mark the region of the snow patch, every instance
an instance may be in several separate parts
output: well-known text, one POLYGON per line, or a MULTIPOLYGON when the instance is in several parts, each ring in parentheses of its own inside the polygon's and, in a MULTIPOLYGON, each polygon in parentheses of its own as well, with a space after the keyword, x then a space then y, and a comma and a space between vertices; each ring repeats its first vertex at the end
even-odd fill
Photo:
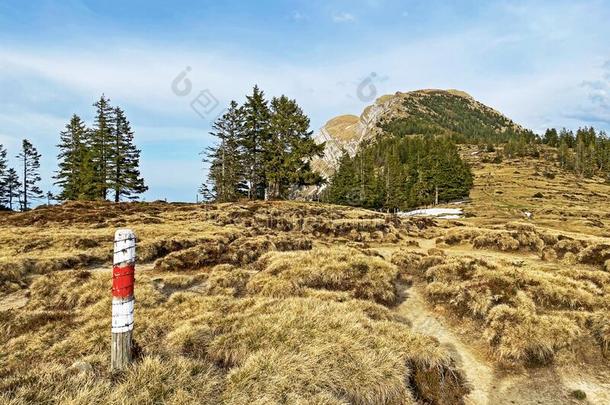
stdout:
POLYGON ((462 208, 430 208, 428 209, 420 209, 407 212, 402 212, 398 213, 399 216, 410 217, 432 217, 440 219, 458 219, 463 216, 463 212, 462 208))

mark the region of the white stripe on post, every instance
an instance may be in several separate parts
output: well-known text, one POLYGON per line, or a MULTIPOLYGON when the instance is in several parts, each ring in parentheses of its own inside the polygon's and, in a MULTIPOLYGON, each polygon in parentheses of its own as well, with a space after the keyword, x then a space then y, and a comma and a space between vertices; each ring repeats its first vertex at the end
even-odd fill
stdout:
POLYGON ((135 235, 130 229, 120 229, 115 232, 114 253, 112 276, 113 285, 112 290, 112 324, 111 369, 115 371, 126 367, 132 360, 132 333, 134 325, 134 302, 135 253, 136 241, 135 235))

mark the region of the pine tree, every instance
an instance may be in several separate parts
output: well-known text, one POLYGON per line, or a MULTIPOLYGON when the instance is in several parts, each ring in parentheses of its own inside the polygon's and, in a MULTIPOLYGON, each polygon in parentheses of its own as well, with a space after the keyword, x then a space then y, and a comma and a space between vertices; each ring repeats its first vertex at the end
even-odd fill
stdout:
POLYGON ((559 144, 564 143, 565 143, 567 147, 571 149, 574 148, 575 144, 575 138, 573 132, 563 128, 559 133, 559 144))
POLYGON ((263 155, 265 160, 264 169, 268 187, 268 198, 286 198, 289 188, 301 185, 319 183, 322 179, 315 176, 308 163, 313 156, 323 156, 324 145, 317 145, 311 137, 312 133, 309 129, 310 121, 296 102, 283 95, 281 97, 272 99, 270 113, 269 135, 263 144, 263 155))
POLYGON ((58 199, 63 200, 72 200, 85 199, 91 194, 90 185, 93 176, 87 142, 88 140, 88 131, 83 121, 75 113, 67 125, 65 130, 60 133, 60 143, 56 146, 59 148, 58 161, 58 169, 54 177, 57 181, 53 184, 59 185, 61 189, 58 199))
POLYGON ((565 139, 563 139, 560 143, 558 154, 559 163, 561 168, 567 170, 572 170, 574 167, 573 158, 573 154, 570 149, 565 139))
POLYGON ((31 199, 38 199, 43 197, 43 193, 37 184, 41 179, 39 172, 41 156, 31 142, 26 139, 24 139, 22 143, 22 151, 16 156, 22 166, 22 187, 21 192, 22 210, 25 211, 29 209, 31 199))
POLYGON ((255 85, 252 94, 246 97, 246 101, 243 107, 244 113, 244 129, 240 137, 239 142, 242 152, 244 166, 249 189, 248 190, 248 197, 251 199, 261 199, 265 197, 266 181, 264 163, 263 146, 269 137, 269 125, 270 113, 268 104, 264 97, 264 93, 255 85))
POLYGON ((107 163, 106 170, 107 180, 105 183, 108 189, 113 191, 114 195, 114 201, 119 202, 122 196, 131 199, 137 198, 137 194, 145 192, 148 188, 144 183, 144 179, 140 176, 139 165, 139 159, 141 151, 137 149, 134 143, 134 133, 122 109, 118 107, 113 109, 109 125, 109 140, 106 151, 107 163))
POLYGON ((359 205, 360 201, 360 188, 358 179, 356 175, 356 171, 355 160, 351 158, 346 152, 344 152, 339 162, 339 167, 331 180, 327 190, 325 190, 325 195, 324 200, 332 203, 355 206, 359 205))
POLYGON ((109 100, 103 94, 98 101, 93 105, 96 109, 96 115, 93 129, 90 134, 91 138, 90 142, 92 166, 94 172, 92 185, 97 199, 106 199, 108 192, 108 179, 110 178, 109 167, 112 157, 112 139, 111 128, 113 111, 109 100))
POLYGON ((0 208, 6 207, 8 202, 7 195, 7 152, 1 143, 0 146, 0 208))
POLYGON ((11 211, 13 208, 13 200, 17 199, 18 200, 20 196, 20 190, 21 184, 17 172, 14 168, 9 168, 7 172, 5 179, 5 197, 6 205, 11 211))
POLYGON ((547 129, 542 140, 544 144, 545 144, 552 147, 557 147, 559 144, 559 136, 557 130, 554 128, 549 128, 551 129, 547 129))
POLYGON ((225 114, 216 120, 213 126, 213 131, 209 133, 219 139, 218 145, 208 148, 204 153, 204 162, 210 163, 208 179, 211 184, 211 190, 206 189, 205 195, 212 196, 219 202, 236 201, 239 197, 245 195, 246 186, 244 176, 243 156, 240 149, 239 140, 244 130, 244 119, 242 110, 235 101, 231 101, 229 108, 225 114))

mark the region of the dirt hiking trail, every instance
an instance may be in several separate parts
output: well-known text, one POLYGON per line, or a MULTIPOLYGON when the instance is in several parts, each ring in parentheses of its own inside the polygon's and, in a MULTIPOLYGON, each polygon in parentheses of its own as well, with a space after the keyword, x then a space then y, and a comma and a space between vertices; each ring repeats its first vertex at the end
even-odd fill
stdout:
POLYGON ((434 312, 424 298, 422 284, 404 288, 402 293, 404 301, 394 310, 410 320, 414 331, 434 337, 451 353, 457 364, 465 373, 472 390, 465 400, 468 405, 525 404, 594 404, 605 405, 610 404, 610 382, 602 376, 591 375, 578 370, 559 370, 552 366, 519 370, 502 371, 487 356, 485 349, 463 339, 455 329, 434 312), (572 396, 572 392, 577 389, 584 391, 588 397, 583 400, 578 400, 572 396))

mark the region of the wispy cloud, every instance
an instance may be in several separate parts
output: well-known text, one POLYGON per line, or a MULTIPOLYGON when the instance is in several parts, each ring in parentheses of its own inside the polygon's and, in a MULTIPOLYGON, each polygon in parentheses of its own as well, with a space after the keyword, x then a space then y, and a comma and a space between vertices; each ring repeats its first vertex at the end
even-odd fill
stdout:
POLYGON ((356 21, 356 17, 351 13, 347 12, 338 12, 340 13, 333 14, 332 18, 333 22, 338 23, 343 23, 352 22, 356 21))
POLYGON ((610 59, 601 66, 601 78, 596 80, 587 80, 582 82, 581 86, 585 91, 588 97, 588 102, 584 101, 571 115, 575 118, 585 121, 595 122, 604 124, 610 127, 610 59))

